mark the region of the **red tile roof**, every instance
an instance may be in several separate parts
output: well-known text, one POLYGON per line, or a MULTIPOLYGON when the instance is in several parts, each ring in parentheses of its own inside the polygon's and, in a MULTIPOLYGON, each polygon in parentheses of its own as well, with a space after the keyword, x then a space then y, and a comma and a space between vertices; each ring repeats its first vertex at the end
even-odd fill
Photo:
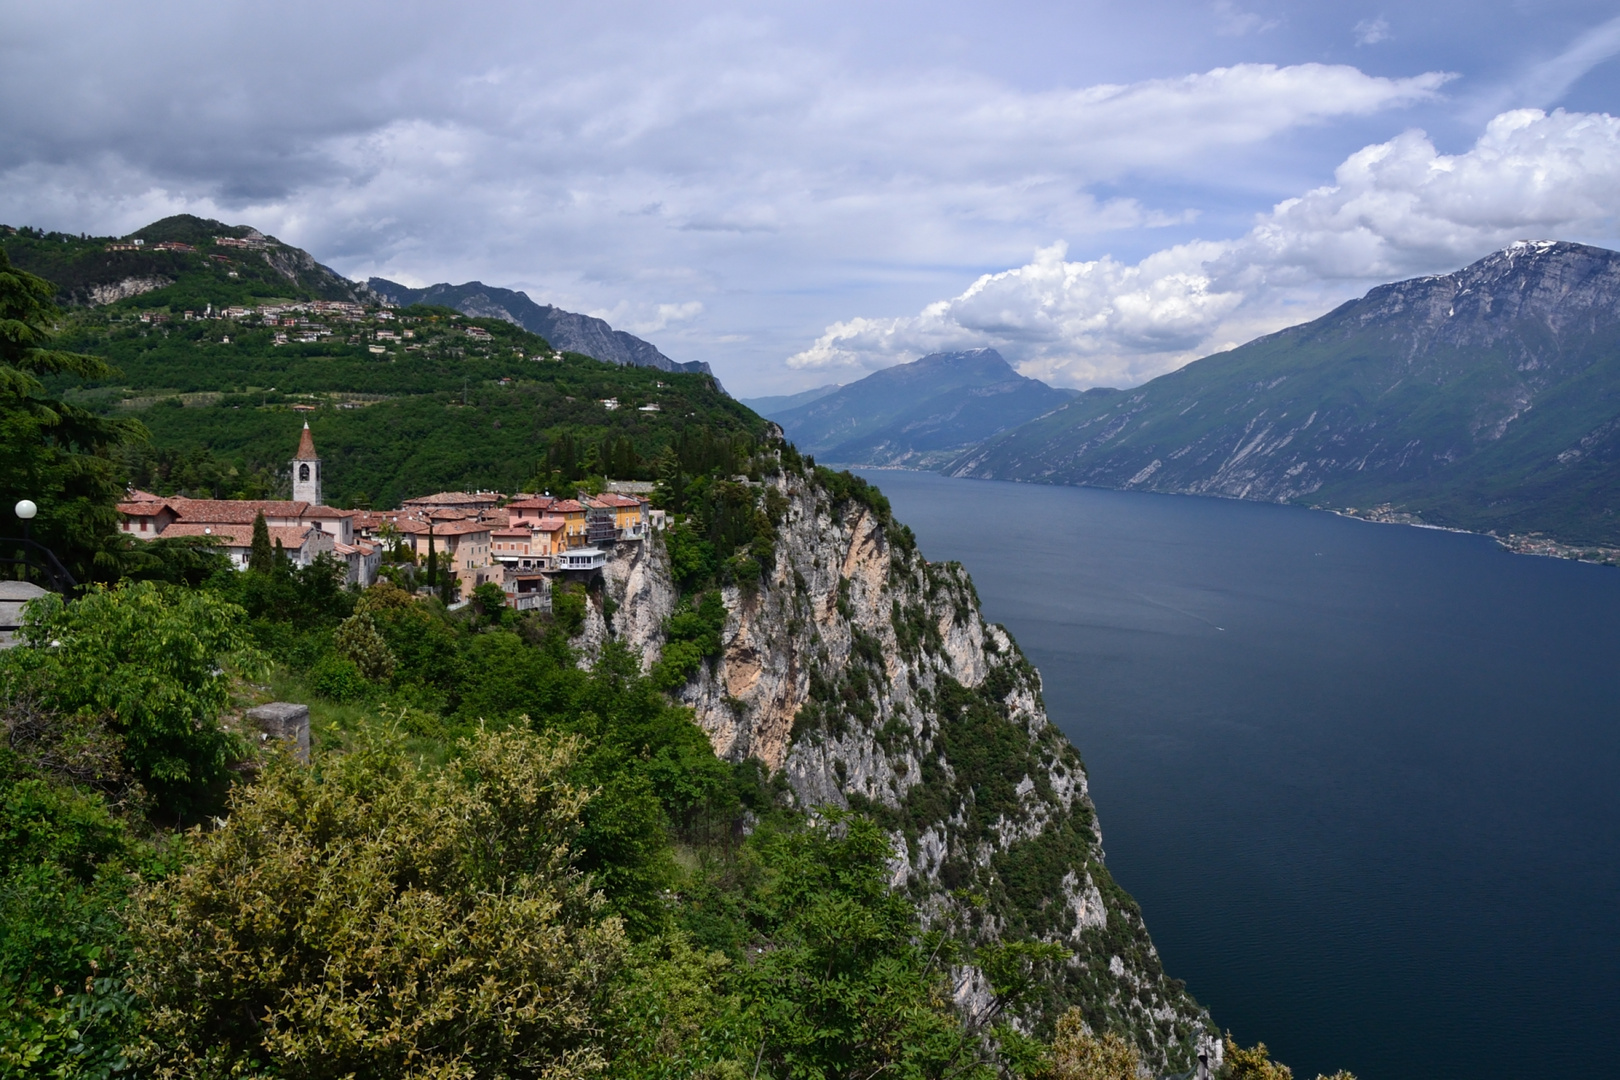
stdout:
POLYGON ((180 522, 197 523, 252 523, 257 514, 262 512, 267 517, 295 518, 305 516, 310 508, 310 503, 299 501, 262 500, 197 500, 176 498, 166 501, 178 513, 180 522))
POLYGON ((498 493, 441 492, 432 495, 404 500, 402 506, 466 506, 491 505, 499 501, 501 497, 498 493))
POLYGON ((512 501, 507 504, 506 510, 535 510, 544 511, 558 501, 555 497, 541 495, 539 496, 530 496, 512 501))
MULTIPOLYGON (((250 547, 252 542, 252 525, 231 524, 185 523, 177 522, 164 530, 162 536, 209 536, 224 546, 237 547, 250 547)), ((314 528, 307 526, 274 526, 268 528, 271 544, 280 540, 284 548, 291 550, 302 547, 307 535, 314 528)))
POLYGON ((318 460, 309 426, 306 422, 301 433, 299 445, 294 460, 305 461, 318 460))
POLYGON ((168 506, 168 502, 161 500, 151 501, 121 502, 116 505, 118 512, 123 514, 137 516, 155 516, 168 506))

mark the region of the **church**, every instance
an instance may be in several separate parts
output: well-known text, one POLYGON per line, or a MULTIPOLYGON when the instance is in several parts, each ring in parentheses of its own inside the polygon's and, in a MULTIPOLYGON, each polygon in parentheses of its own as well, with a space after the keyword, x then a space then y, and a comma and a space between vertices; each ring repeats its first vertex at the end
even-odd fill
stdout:
POLYGON ((375 581, 382 554, 376 544, 354 537, 354 520, 358 512, 324 506, 321 461, 315 449, 313 435, 306 420, 291 467, 292 496, 291 500, 222 500, 161 496, 133 489, 118 507, 121 531, 143 541, 163 537, 209 536, 227 555, 238 570, 247 568, 251 550, 253 521, 262 512, 273 543, 278 541, 288 557, 298 566, 307 566, 324 554, 347 566, 347 581, 365 586, 375 581))

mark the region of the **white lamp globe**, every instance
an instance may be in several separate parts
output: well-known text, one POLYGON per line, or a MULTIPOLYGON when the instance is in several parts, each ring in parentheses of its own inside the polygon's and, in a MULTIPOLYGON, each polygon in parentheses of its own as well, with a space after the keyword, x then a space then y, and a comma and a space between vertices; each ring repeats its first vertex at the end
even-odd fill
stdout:
POLYGON ((26 521, 34 518, 37 513, 37 506, 33 501, 26 499, 22 499, 15 504, 14 510, 18 518, 26 521))

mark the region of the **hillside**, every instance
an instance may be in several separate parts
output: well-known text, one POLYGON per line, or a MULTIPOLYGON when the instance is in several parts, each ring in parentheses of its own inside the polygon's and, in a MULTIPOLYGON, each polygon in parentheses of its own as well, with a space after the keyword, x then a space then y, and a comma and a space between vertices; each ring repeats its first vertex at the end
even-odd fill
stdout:
POLYGON ((932 468, 957 456, 963 449, 1069 402, 1074 395, 1017 374, 994 349, 932 354, 914 362, 885 369, 793 408, 770 414, 801 449, 833 463, 932 468))
POLYGON ((381 278, 371 278, 367 286, 396 305, 429 304, 444 306, 473 317, 502 319, 546 338, 560 349, 576 352, 610 363, 648 367, 665 371, 713 374, 706 361, 679 363, 671 360, 651 344, 624 331, 616 330, 603 319, 565 311, 554 306, 536 304, 523 292, 489 286, 475 281, 456 286, 443 283, 416 290, 381 278))
POLYGON ((244 225, 231 225, 190 215, 176 215, 153 223, 125 237, 96 237, 0 226, 0 238, 13 265, 45 278, 58 286, 58 302, 66 306, 100 306, 139 296, 148 307, 174 307, 176 311, 258 303, 275 299, 307 300, 376 301, 375 294, 318 262, 311 254, 244 225))
POLYGON ((1456 272, 1385 285, 1317 319, 1201 360, 1125 393, 1090 394, 962 455, 944 469, 953 475, 1212 495, 1377 512, 1445 526, 1502 533, 1542 532, 1574 544, 1620 545, 1620 254, 1574 243, 1520 242, 1456 272))
POLYGON ((257 497, 280 491, 296 428, 308 418, 328 465, 328 494, 335 504, 393 505, 400 498, 446 488, 542 488, 610 470, 622 478, 652 479, 659 455, 683 438, 763 437, 766 423, 722 392, 711 376, 614 365, 572 353, 555 353, 547 341, 500 319, 470 319, 443 308, 296 311, 268 305, 189 320, 170 310, 152 308, 150 294, 71 312, 61 345, 108 358, 121 372, 116 381, 58 386, 70 401, 105 414, 139 419, 151 442, 125 452, 133 481, 160 492, 257 497))

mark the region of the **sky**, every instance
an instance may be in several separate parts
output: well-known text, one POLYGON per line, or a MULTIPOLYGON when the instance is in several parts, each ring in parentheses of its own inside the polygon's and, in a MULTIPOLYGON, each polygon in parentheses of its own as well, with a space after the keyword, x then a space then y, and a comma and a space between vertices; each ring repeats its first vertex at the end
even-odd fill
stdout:
POLYGON ((0 223, 117 236, 179 211, 258 227, 360 280, 375 274, 413 285, 476 279, 610 320, 680 361, 708 360, 731 392, 750 397, 848 381, 935 350, 994 346, 1025 374, 1062 386, 1132 386, 1207 354, 1316 316, 1384 281, 1453 270, 1517 239, 1563 239, 1620 247, 1620 60, 1620 14, 1611 3, 1424 0, 1312 4, 1237 0, 1029 3, 464 3, 0 2, 0 223))

